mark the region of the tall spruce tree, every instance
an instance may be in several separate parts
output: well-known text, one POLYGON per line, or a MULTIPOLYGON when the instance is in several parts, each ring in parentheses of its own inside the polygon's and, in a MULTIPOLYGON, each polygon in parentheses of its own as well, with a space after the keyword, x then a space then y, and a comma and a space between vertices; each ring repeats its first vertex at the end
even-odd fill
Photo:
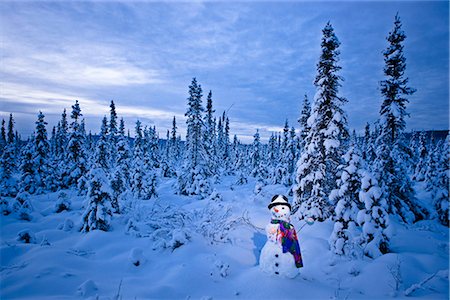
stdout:
POLYGON ((6 134, 5 121, 3 118, 2 121, 0 136, 0 155, 3 151, 3 147, 4 148, 7 142, 6 138, 6 134))
POLYGON ((339 58, 339 47, 340 43, 335 34, 332 25, 328 22, 324 29, 321 45, 322 51, 317 67, 317 75, 314 82, 317 90, 312 108, 312 113, 307 123, 311 127, 305 141, 305 147, 297 164, 296 183, 294 194, 295 203, 293 208, 294 214, 297 210, 300 218, 312 217, 316 220, 322 221, 331 215, 331 206, 328 198, 329 194, 336 186, 336 171, 345 150, 345 145, 349 135, 348 133, 346 115, 341 107, 348 100, 338 95, 338 90, 341 85, 342 78, 337 74, 341 68, 338 64, 339 58))
POLYGON ((14 121, 12 113, 10 113, 10 115, 8 125, 7 140, 8 144, 10 144, 14 143, 14 121))
POLYGON ((209 195, 211 191, 211 185, 208 178, 211 174, 206 161, 206 150, 203 141, 203 133, 202 129, 203 125, 203 121, 202 114, 204 110, 202 106, 202 90, 195 77, 194 77, 189 87, 188 108, 185 114, 187 118, 186 125, 187 123, 186 148, 185 161, 182 169, 181 176, 179 176, 178 181, 179 193, 186 195, 200 195, 201 197, 205 197, 209 195))
POLYGON ((206 115, 205 113, 203 124, 204 122, 203 141, 207 157, 206 156, 207 163, 208 161, 209 168, 213 174, 217 174, 218 168, 218 162, 215 151, 215 147, 216 141, 215 132, 214 113, 212 99, 212 91, 209 91, 207 98, 206 111, 206 115))
POLYGON ((410 223, 424 218, 426 214, 423 208, 418 205, 416 201, 412 184, 407 175, 406 177, 408 167, 405 163, 408 158, 408 149, 404 142, 403 135, 406 124, 405 119, 407 115, 406 110, 406 105, 408 102, 407 96, 413 94, 416 90, 408 86, 408 78, 404 75, 406 67, 406 60, 403 53, 404 48, 403 43, 406 38, 398 13, 395 17, 393 30, 389 33, 387 40, 389 44, 387 48, 383 53, 385 65, 384 70, 385 79, 381 81, 381 92, 383 99, 380 111, 380 117, 379 121, 380 129, 380 133, 377 139, 376 157, 373 169, 379 183, 383 192, 383 197, 387 203, 387 212, 394 215, 399 215, 402 220, 410 223))

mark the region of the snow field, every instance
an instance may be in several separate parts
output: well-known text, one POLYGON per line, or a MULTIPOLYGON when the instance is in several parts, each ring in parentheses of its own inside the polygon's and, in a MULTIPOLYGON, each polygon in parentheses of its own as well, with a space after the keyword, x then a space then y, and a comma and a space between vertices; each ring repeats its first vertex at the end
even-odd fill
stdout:
MULTIPOLYGON (((109 299, 180 299, 383 299, 392 297, 407 298, 436 299, 448 299, 448 230, 434 221, 422 221, 407 227, 393 220, 392 252, 374 260, 367 258, 356 260, 347 260, 334 255, 329 250, 328 240, 333 228, 333 223, 328 221, 301 228, 304 222, 291 218, 297 230, 305 266, 294 280, 263 274, 258 265, 260 252, 266 241, 264 227, 271 220, 267 206, 272 195, 286 192, 286 187, 279 185, 265 186, 257 196, 253 191, 256 180, 252 179, 246 185, 230 187, 235 180, 234 176, 226 176, 215 188, 222 198, 220 205, 231 207, 231 218, 239 218, 246 210, 252 226, 244 222, 233 227, 227 237, 229 241, 212 243, 199 232, 189 231, 190 240, 173 250, 169 248, 154 248, 154 241, 147 237, 138 238, 125 233, 126 216, 115 214, 112 219, 112 231, 106 232, 96 230, 88 233, 80 233, 83 197, 77 196, 75 191, 67 191, 72 210, 54 214, 54 204, 57 200, 58 192, 30 197, 34 210, 31 221, 18 220, 13 215, 1 216, 1 299, 40 299, 109 299), (16 240, 18 232, 27 229, 36 236, 36 244, 27 244, 16 240), (69 232, 57 228, 69 218, 76 225, 69 232), (51 245, 40 244, 45 238, 51 245), (138 266, 133 263, 137 260, 141 261, 138 266)), ((157 201, 190 211, 201 209, 208 201, 174 194, 172 187, 173 179, 160 182, 157 200, 140 200, 143 209, 152 209, 157 201)))

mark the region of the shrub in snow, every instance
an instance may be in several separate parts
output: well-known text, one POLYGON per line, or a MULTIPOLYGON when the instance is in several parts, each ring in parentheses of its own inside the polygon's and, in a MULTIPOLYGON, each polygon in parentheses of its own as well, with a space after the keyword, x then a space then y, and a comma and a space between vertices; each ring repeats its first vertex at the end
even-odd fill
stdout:
POLYGON ((49 246, 51 245, 47 238, 45 237, 47 236, 44 236, 40 244, 40 246, 49 246))
POLYGON ((108 231, 110 227, 110 223, 112 214, 111 197, 112 192, 106 174, 102 168, 97 167, 91 170, 89 174, 91 179, 87 197, 87 204, 86 209, 82 216, 82 220, 83 224, 81 230, 83 232, 87 232, 98 229, 99 230, 108 231))
POLYGON ((32 219, 31 214, 33 210, 33 208, 30 202, 30 196, 28 192, 21 192, 16 196, 12 205, 12 209, 19 219, 29 221, 32 219))
POLYGON ((71 204, 71 202, 68 196, 65 192, 61 191, 58 196, 57 200, 55 204, 55 212, 58 213, 59 213, 65 210, 70 210, 71 204))
POLYGON ((234 229, 241 222, 241 218, 233 219, 231 217, 231 207, 222 205, 222 204, 210 201, 204 209, 194 211, 193 217, 193 224, 196 232, 201 234, 210 244, 221 243, 225 243, 230 241, 229 236, 230 231, 234 229))
POLYGON ((227 277, 229 275, 229 271, 230 265, 227 263, 219 259, 215 259, 212 265, 210 276, 214 278, 216 280, 227 277))
POLYGON ((0 211, 2 215, 9 215, 12 211, 10 207, 9 203, 6 198, 0 196, 0 211))
POLYGON ((94 281, 90 280, 88 280, 84 282, 79 286, 77 291, 79 296, 85 297, 94 296, 98 290, 98 288, 94 281))
POLYGON ((143 254, 143 250, 140 248, 134 248, 130 251, 129 260, 134 266, 140 266, 146 262, 146 259, 143 254))
POLYGON ((214 189, 212 193, 211 194, 208 199, 212 201, 221 202, 223 199, 221 194, 219 193, 214 189))
POLYGON ((26 243, 30 243, 35 244, 36 242, 36 238, 34 233, 29 229, 24 229, 18 233, 16 240, 22 242, 26 243))
POLYGON ((74 222, 70 219, 65 219, 64 223, 59 225, 58 228, 59 229, 67 232, 72 230, 74 226, 74 222))
POLYGON ((364 209, 360 210, 357 217, 357 221, 362 228, 362 233, 359 239, 359 242, 363 249, 364 254, 370 257, 375 258, 385 253, 389 252, 389 236, 387 230, 389 226, 389 218, 385 208, 387 204, 385 200, 381 197, 382 193, 375 178, 366 171, 363 175, 361 182, 361 190, 359 193, 359 199, 364 205, 364 209))
POLYGON ((144 223, 150 228, 149 237, 154 241, 153 245, 154 249, 163 248, 167 248, 174 250, 185 244, 190 240, 192 235, 190 227, 192 223, 191 216, 189 212, 174 207, 168 206, 155 205, 152 216, 144 223))
POLYGON ((237 177, 235 184, 238 185, 243 185, 247 183, 248 181, 247 177, 243 171, 239 169, 237 177))
POLYGON ((263 181, 264 180, 258 180, 255 185, 254 192, 255 195, 258 195, 262 190, 265 185, 263 181))

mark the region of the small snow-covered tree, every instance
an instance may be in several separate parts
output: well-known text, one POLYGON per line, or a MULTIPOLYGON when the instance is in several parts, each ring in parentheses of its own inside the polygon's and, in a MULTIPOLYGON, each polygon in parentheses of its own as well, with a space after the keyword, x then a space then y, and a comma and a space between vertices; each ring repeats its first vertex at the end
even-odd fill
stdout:
POLYGON ((36 177, 36 171, 34 161, 34 133, 27 142, 25 146, 23 147, 21 155, 21 162, 19 167, 20 173, 19 192, 26 192, 33 195, 36 191, 36 181, 35 183, 36 177))
POLYGON ((302 154, 297 164, 296 181, 294 188, 294 202, 293 213, 297 211, 300 218, 309 217, 321 221, 329 217, 331 210, 328 195, 336 186, 336 171, 346 147, 345 142, 349 135, 348 133, 346 116, 342 108, 343 104, 348 100, 338 95, 338 89, 341 85, 342 78, 337 74, 341 67, 337 64, 339 60, 339 42, 329 21, 324 29, 321 45, 322 51, 317 67, 317 75, 314 83, 317 90, 312 108, 312 112, 307 122, 310 127, 302 154))
POLYGON ((30 201, 30 195, 27 191, 22 191, 17 194, 12 204, 12 209, 13 213, 17 216, 17 218, 21 220, 30 221, 32 218, 31 213, 32 213, 34 209, 30 201))
POLYGON ((110 229, 110 225, 112 214, 111 198, 112 192, 107 175, 100 165, 95 164, 88 174, 90 181, 86 201, 87 203, 86 208, 82 216, 82 225, 81 232, 88 232, 94 230, 100 230, 107 231, 110 229))
POLYGON ((0 196, 15 196, 17 193, 17 186, 16 181, 13 175, 15 168, 16 170, 15 150, 15 146, 12 144, 7 144, 5 147, 3 152, 0 158, 0 196))
POLYGON ((358 212, 357 219, 360 226, 362 226, 362 233, 359 239, 359 242, 365 255, 374 258, 386 253, 389 252, 389 242, 390 238, 388 229, 389 225, 389 217, 386 211, 387 203, 382 197, 382 192, 375 178, 370 173, 366 172, 362 174, 361 185, 361 189, 359 193, 359 200, 364 204, 364 208, 358 212))
POLYGON ((357 255, 355 247, 355 240, 358 235, 357 222, 356 222, 360 204, 359 197, 359 192, 361 188, 361 178, 362 174, 365 170, 363 161, 360 152, 354 143, 343 157, 343 164, 338 167, 340 175, 337 181, 337 188, 330 193, 330 200, 336 203, 333 219, 335 223, 333 231, 329 239, 330 248, 335 254, 349 256, 353 256, 357 255))
POLYGON ((254 140, 251 147, 250 158, 250 175, 257 178, 261 180, 266 179, 267 175, 267 166, 263 160, 264 160, 261 142, 260 137, 259 131, 258 129, 254 135, 254 140))

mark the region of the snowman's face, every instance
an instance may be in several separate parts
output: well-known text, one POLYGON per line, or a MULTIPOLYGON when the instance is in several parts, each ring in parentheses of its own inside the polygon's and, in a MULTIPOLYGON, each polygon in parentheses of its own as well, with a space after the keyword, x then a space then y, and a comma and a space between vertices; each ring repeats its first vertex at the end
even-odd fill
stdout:
POLYGON ((288 220, 290 216, 290 210, 288 206, 284 205, 275 205, 277 206, 273 206, 270 210, 272 215, 272 218, 277 219, 288 220))

